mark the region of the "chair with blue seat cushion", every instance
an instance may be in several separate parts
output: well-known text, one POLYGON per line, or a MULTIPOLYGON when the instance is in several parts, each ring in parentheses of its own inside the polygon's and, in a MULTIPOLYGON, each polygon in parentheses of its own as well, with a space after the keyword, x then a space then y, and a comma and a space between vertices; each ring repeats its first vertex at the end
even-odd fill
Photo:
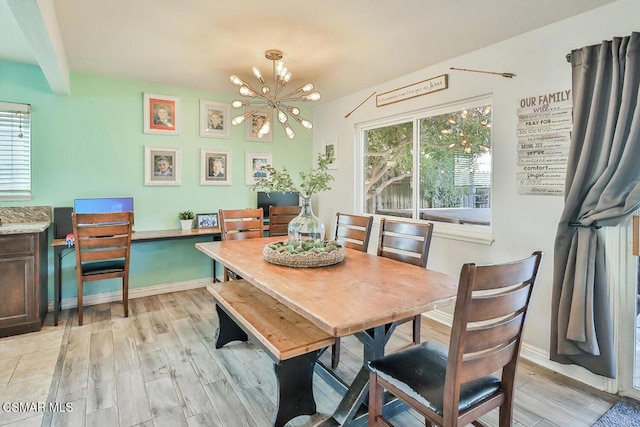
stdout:
POLYGON ((128 318, 128 291, 130 250, 133 219, 133 212, 114 212, 112 213, 72 214, 72 221, 76 259, 76 271, 78 291, 78 322, 81 327, 83 323, 83 288, 84 282, 88 282, 113 278, 122 278, 124 314, 128 318))
POLYGON ((515 377, 521 344, 521 338, 527 311, 542 256, 542 252, 536 252, 528 258, 510 263, 482 266, 467 264, 462 266, 449 347, 431 341, 370 362, 369 426, 388 426, 393 425, 383 417, 382 408, 385 389, 412 407, 424 417, 426 426, 438 425, 445 426, 483 425, 478 418, 499 406, 499 426, 512 426, 515 377))

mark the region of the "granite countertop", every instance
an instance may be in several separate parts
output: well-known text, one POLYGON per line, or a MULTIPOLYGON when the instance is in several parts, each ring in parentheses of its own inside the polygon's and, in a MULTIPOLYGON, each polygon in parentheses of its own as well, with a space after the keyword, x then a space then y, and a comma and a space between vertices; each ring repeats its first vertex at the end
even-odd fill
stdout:
POLYGON ((24 207, 0 207, 0 235, 22 234, 29 233, 37 233, 46 230, 51 224, 51 206, 26 206, 24 207))
POLYGON ((0 227, 0 235, 22 234, 29 233, 34 233, 41 232, 45 230, 50 226, 50 222, 39 221, 41 222, 8 223, 3 223, 0 227))

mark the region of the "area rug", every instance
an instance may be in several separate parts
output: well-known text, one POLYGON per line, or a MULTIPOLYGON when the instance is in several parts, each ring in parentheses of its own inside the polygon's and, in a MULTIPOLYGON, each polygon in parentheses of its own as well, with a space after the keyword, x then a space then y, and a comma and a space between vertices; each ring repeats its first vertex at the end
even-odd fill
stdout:
POLYGON ((623 398, 619 401, 594 424, 593 427, 609 427, 613 426, 636 427, 640 427, 640 402, 629 398, 623 398))

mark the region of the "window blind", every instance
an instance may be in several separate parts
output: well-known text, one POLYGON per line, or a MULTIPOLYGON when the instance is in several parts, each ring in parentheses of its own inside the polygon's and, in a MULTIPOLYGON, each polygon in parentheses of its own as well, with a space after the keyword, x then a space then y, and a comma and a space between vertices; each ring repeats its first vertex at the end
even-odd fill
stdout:
POLYGON ((30 105, 0 102, 0 199, 7 200, 16 200, 27 199, 31 197, 31 126, 30 105))

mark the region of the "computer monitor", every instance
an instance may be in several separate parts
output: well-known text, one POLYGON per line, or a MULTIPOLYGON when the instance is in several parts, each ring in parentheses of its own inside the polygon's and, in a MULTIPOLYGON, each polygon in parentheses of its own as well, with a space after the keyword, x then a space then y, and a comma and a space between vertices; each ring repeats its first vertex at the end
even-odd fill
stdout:
POLYGON ((100 213, 123 212, 134 211, 133 201, 133 197, 125 197, 123 198, 97 198, 75 199, 74 202, 74 212, 83 214, 88 213, 100 213))
POLYGON ((299 194, 294 192, 280 193, 276 192, 268 193, 259 191, 257 194, 257 207, 263 209, 265 222, 269 219, 269 206, 299 206, 299 194))

